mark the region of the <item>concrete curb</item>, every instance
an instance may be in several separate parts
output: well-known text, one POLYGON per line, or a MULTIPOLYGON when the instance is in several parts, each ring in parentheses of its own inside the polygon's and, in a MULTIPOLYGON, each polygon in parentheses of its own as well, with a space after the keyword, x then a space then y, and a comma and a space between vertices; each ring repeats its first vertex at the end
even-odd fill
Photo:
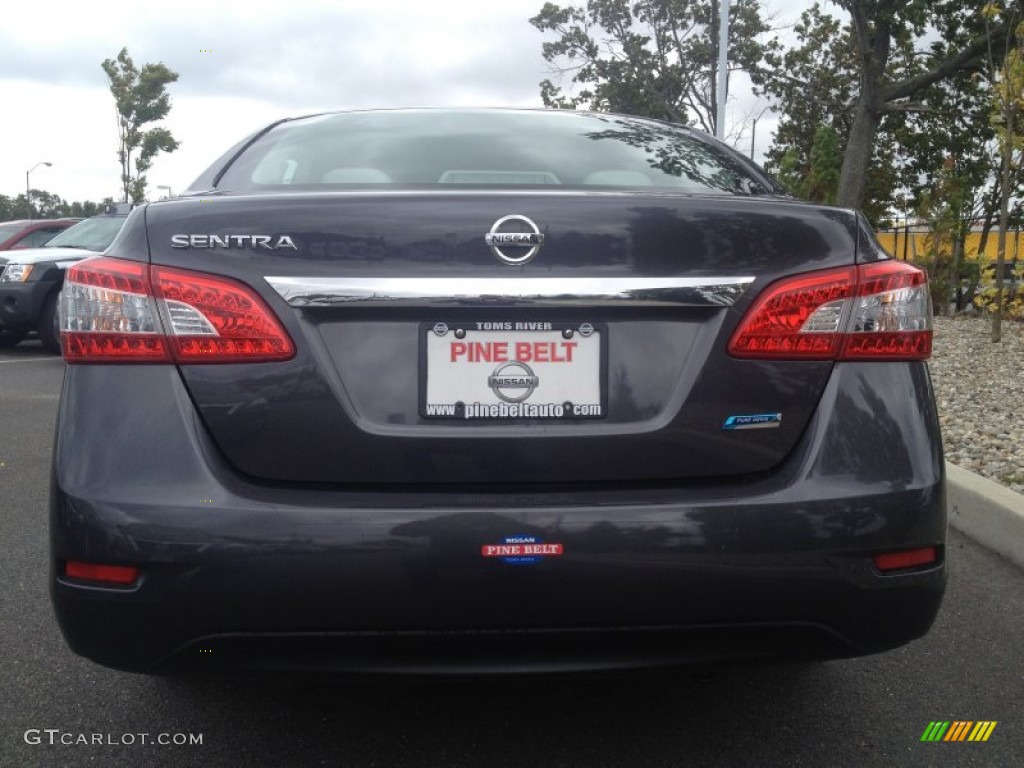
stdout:
POLYGON ((1024 495, 1015 492, 1006 487, 946 462, 948 515, 950 524, 979 543, 1024 568, 1024 495))

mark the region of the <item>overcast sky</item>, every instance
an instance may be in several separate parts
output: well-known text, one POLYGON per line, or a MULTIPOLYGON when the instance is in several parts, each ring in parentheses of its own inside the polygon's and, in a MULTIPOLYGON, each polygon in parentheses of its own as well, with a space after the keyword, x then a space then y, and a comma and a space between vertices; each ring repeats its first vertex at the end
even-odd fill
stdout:
MULTIPOLYGON (((540 10, 545 0, 183 0, 139 0, 129 3, 90 3, 79 0, 23 1, 4 5, 0 47, 0 193, 12 196, 25 192, 25 172, 41 160, 52 164, 32 171, 31 187, 51 191, 70 201, 120 196, 115 105, 100 64, 126 46, 136 65, 161 61, 181 76, 169 89, 173 107, 164 124, 182 144, 174 154, 158 156, 147 175, 151 200, 161 195, 156 184, 182 190, 229 146, 271 120, 325 110, 409 106, 541 106, 538 82, 551 74, 540 53, 543 36, 526 21, 540 10)), ((739 120, 760 107, 745 85, 732 83, 728 120, 739 120)), ((782 24, 793 19, 810 2, 771 0, 782 24)), ((757 155, 768 147, 773 122, 769 113, 757 126, 757 155)), ((749 152, 749 131, 739 145, 749 152)))

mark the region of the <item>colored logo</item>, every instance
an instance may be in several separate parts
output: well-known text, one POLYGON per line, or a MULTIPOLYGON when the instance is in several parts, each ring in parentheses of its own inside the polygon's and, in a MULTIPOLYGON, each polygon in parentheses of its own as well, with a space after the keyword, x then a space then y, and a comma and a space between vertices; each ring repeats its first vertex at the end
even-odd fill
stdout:
POLYGON ((782 413, 766 413, 764 414, 736 415, 728 417, 722 426, 723 430, 758 429, 769 428, 776 428, 781 425, 782 417, 782 413))
POLYGON ((921 738, 921 742, 961 742, 965 741, 974 742, 988 741, 998 721, 931 721, 925 730, 921 738))
POLYGON ((533 536, 521 535, 506 536, 500 544, 486 544, 481 547, 481 555, 486 558, 498 558, 507 564, 518 565, 526 565, 535 564, 545 557, 562 556, 564 548, 562 544, 542 542, 533 536))

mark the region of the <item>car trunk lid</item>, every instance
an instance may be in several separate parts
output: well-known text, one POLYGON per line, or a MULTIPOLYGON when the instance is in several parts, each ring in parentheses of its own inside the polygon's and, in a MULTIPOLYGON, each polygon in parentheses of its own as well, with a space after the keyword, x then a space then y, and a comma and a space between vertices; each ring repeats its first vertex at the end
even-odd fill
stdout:
POLYGON ((153 263, 228 276, 254 287, 282 320, 298 351, 289 362, 179 366, 200 417, 231 465, 248 476, 274 482, 350 484, 460 484, 705 482, 769 472, 792 450, 811 417, 833 366, 829 361, 738 360, 725 353, 730 334, 760 289, 780 277, 853 263, 858 236, 854 214, 780 199, 655 193, 536 191, 395 191, 211 197, 150 205, 146 220, 153 263), (516 259, 537 246, 531 258, 511 264, 502 255, 516 259))

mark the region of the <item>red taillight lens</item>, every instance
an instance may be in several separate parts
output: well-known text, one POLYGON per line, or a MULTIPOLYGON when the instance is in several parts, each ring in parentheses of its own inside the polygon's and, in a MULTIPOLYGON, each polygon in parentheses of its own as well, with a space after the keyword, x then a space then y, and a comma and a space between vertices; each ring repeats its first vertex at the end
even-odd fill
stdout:
POLYGON ((294 348, 290 338, 261 298, 247 286, 224 278, 161 267, 153 267, 153 279, 157 297, 162 301, 170 327, 169 340, 175 360, 183 363, 286 360, 294 356, 294 348))
POLYGON ((747 314, 730 343, 729 352, 738 357, 787 357, 805 359, 830 359, 835 357, 842 339, 839 334, 843 308, 854 292, 856 276, 855 268, 844 268, 784 280, 769 287, 747 314))
POLYGON ((61 302, 61 322, 64 357, 69 363, 90 362, 161 362, 202 363, 261 362, 285 360, 294 356, 294 344, 270 309, 250 287, 226 278, 98 256, 75 265, 67 272, 61 302))
POLYGON ((824 271, 785 279, 769 286, 747 313, 729 343, 729 353, 735 357, 760 359, 847 360, 924 360, 930 356, 932 335, 930 302, 925 272, 899 261, 881 263, 824 271))
POLYGON ((918 567, 935 563, 938 558, 937 548, 933 546, 913 550, 875 555, 873 559, 877 568, 882 572, 918 567))
POLYGON ((64 571, 66 577, 80 580, 119 585, 131 585, 137 580, 139 573, 139 568, 131 566, 122 566, 99 564, 76 561, 66 561, 64 571))

